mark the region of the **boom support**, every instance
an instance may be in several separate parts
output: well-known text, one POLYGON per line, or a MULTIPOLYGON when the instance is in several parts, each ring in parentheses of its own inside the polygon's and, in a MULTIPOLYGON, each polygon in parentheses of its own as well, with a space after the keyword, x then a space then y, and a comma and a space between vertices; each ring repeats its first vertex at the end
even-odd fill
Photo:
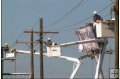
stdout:
MULTIPOLYGON (((66 59, 66 60, 74 62, 73 65, 73 71, 70 76, 70 79, 73 79, 79 68, 81 63, 79 59, 77 58, 70 57, 66 56, 58 56, 59 58, 66 59)), ((16 53, 31 54, 30 53, 30 51, 19 50, 15 50, 18 51, 16 53)), ((37 52, 35 52, 33 53, 39 55, 41 53, 37 52)), ((48 54, 44 53, 42 54, 46 55, 48 54)))

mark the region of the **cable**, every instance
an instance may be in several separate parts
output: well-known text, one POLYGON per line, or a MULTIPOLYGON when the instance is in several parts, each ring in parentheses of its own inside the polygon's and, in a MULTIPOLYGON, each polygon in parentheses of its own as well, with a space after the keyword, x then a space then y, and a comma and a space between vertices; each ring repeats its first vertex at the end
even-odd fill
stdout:
POLYGON ((37 19, 31 28, 34 29, 36 24, 37 24, 38 20, 37 19))
POLYGON ((115 2, 113 0, 109 0, 113 3, 115 2))
POLYGON ((85 0, 81 0, 78 4, 69 11, 62 17, 56 21, 49 25, 50 26, 52 26, 56 24, 62 20, 66 17, 78 7, 80 6, 80 4, 85 0))
MULTIPOLYGON (((58 32, 61 32, 67 30, 76 30, 78 28, 70 29, 64 29, 64 28, 60 31, 58 32)), ((110 13, 107 13, 107 14, 102 17, 105 18, 110 15, 108 14, 110 13)), ((52 34, 51 38, 55 36, 56 35, 53 36, 52 34)))
POLYGON ((24 32, 22 32, 15 41, 12 46, 13 48, 16 44, 17 39, 18 40, 22 37, 23 33, 24 32))
POLYGON ((111 3, 109 4, 101 10, 97 13, 99 13, 103 11, 109 7, 110 6, 112 6, 110 5, 114 3, 111 3))
MULTIPOLYGON (((62 31, 58 31, 61 32, 67 30, 67 27, 66 29, 67 25, 66 27, 62 28, 59 28, 59 30, 60 30, 62 31), (63 30, 61 30, 61 29, 62 29, 63 30)), ((104 19, 106 17, 109 16, 109 14, 105 14, 107 15, 103 16, 104 19)), ((89 17, 88 18, 87 17, 85 21, 85 19, 81 21, 81 23, 86 21, 89 17)), ((69 30, 76 30, 78 28, 70 29, 69 27, 69 30)), ((71 27, 76 25, 70 25, 72 26, 68 26, 71 27)))
MULTIPOLYGON (((59 28, 59 30, 63 29, 62 30, 64 29, 65 30, 68 26, 69 28, 74 26, 78 24, 80 24, 86 21, 92 17, 92 16, 93 15, 89 16, 86 18, 73 24, 71 25, 65 26, 61 28, 59 28)), ((99 13, 103 11, 109 7, 112 3, 109 4, 105 7, 99 11, 97 12, 99 13)))

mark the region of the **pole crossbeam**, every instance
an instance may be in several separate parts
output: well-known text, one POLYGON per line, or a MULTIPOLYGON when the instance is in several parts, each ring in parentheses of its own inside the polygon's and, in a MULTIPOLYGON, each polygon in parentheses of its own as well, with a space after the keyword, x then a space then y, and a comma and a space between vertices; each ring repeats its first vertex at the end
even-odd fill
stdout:
MULTIPOLYGON (((39 34, 43 33, 48 34, 46 33, 57 34, 60 32, 43 32, 37 31, 33 31, 34 34, 35 33, 41 33, 39 34)), ((32 31, 24 31, 24 33, 31 33, 32 31)))
POLYGON ((36 43, 40 43, 38 42, 15 42, 20 44, 24 44, 29 43, 27 44, 36 43))
MULTIPOLYGON (((15 43, 22 44, 27 44, 36 43, 40 43, 38 42, 17 42, 15 43)), ((41 43, 45 43, 47 42, 43 42, 41 43)))

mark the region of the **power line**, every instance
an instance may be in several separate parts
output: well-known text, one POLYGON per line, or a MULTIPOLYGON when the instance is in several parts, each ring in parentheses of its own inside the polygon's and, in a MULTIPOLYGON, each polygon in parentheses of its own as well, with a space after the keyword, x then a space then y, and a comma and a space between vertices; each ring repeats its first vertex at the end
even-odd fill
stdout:
MULTIPOLYGON (((16 41, 20 39, 22 37, 23 33, 24 32, 20 33, 20 34, 13 44, 12 46, 13 48, 16 44, 16 41)), ((32 25, 34 26, 31 26, 32 29, 36 28, 34 27, 37 23, 37 21, 34 21, 36 22, 32 25)))
MULTIPOLYGON (((12 46, 13 48, 16 44, 16 41, 20 39, 22 37, 23 33, 24 32, 22 32, 15 41, 12 46)), ((34 29, 36 24, 37 24, 37 19, 34 24, 32 24, 34 25, 30 27, 33 29, 34 29)))
POLYGON ((109 4, 101 10, 97 13, 99 13, 103 11, 109 7, 110 6, 112 6, 110 5, 114 3, 111 3, 109 4))
MULTIPOLYGON (((84 1, 82 0, 73 8, 65 15, 55 22, 54 21, 53 25, 57 23, 63 19, 67 16, 79 6, 80 6, 80 4, 84 1)), ((64 28, 64 30, 68 27, 72 27, 76 25, 84 22, 91 18, 93 16, 88 16, 88 17, 82 20, 71 25, 66 26, 61 28, 57 28, 60 30, 62 29, 62 32, 64 28)), ((112 3, 111 3, 98 12, 99 13, 103 11, 109 7, 112 3)), ((19 40, 23 34, 22 32, 20 35, 12 46, 15 46, 17 40, 19 40)), ((34 26, 36 23, 35 21, 35 23, 34 26)), ((86 2, 87 2, 87 1, 86 0, 86 2)), ((106 16, 107 16, 107 15, 106 14, 106 16)), ((34 27, 33 26, 33 28, 34 28, 34 27)))
POLYGON ((36 20, 31 28, 34 29, 35 28, 35 24, 36 26, 38 21, 36 20))
MULTIPOLYGON (((104 18, 109 16, 109 13, 107 13, 107 14, 102 17, 104 18)), ((63 31, 67 30, 69 29, 64 29, 63 29, 60 31, 59 32, 63 31)), ((70 29, 69 30, 76 30, 78 28, 73 28, 75 29, 70 29)), ((51 38, 56 36, 51 35, 51 38)))
MULTIPOLYGON (((80 24, 88 20, 92 17, 92 16, 93 15, 89 16, 86 18, 73 24, 71 25, 66 26, 59 28, 59 30, 64 29, 65 30, 68 26, 69 28, 74 26, 78 24, 80 24)), ((98 12, 99 13, 103 11, 109 7, 112 3, 109 4, 98 12)))
MULTIPOLYGON (((72 25, 67 26, 60 28, 58 28, 58 30, 59 32, 64 31, 68 29, 71 29, 66 27, 71 27, 75 25, 79 24, 86 21, 92 17, 93 16, 88 16, 88 17, 79 22, 76 23, 72 25), (59 31, 60 29, 61 31, 59 31), (63 30, 61 30, 61 29, 62 29, 63 30)), ((111 4, 111 3, 105 7, 98 12, 99 13, 103 11, 108 8, 111 4)), ((104 18, 106 17, 109 16, 109 13, 107 13, 107 14, 102 17, 104 18)), ((76 30, 76 28, 72 29, 70 30, 76 30)), ((53 37, 55 36, 50 36, 53 37)))
POLYGON ((52 26, 56 24, 62 20, 66 17, 78 7, 79 7, 84 0, 81 0, 78 4, 69 11, 62 17, 56 21, 49 25, 50 26, 52 26))
MULTIPOLYGON (((102 17, 105 18, 109 16, 109 13, 107 13, 107 14, 102 17)), ((72 30, 76 30, 78 28, 73 28, 75 29, 70 29, 72 30)))
POLYGON ((22 37, 23 33, 22 31, 21 33, 15 41, 12 46, 13 48, 16 44, 16 41, 20 39, 22 37))
POLYGON ((113 0, 109 0, 113 3, 115 2, 113 0))

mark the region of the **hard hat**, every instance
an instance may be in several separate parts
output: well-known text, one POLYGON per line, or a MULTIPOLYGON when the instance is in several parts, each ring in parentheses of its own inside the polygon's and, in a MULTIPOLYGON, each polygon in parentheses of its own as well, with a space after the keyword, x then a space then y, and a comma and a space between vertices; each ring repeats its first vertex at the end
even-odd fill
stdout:
POLYGON ((94 11, 93 14, 97 14, 97 11, 94 11))
POLYGON ((50 40, 50 38, 47 39, 50 40))
POLYGON ((3 44, 7 46, 9 44, 5 43, 3 44))

